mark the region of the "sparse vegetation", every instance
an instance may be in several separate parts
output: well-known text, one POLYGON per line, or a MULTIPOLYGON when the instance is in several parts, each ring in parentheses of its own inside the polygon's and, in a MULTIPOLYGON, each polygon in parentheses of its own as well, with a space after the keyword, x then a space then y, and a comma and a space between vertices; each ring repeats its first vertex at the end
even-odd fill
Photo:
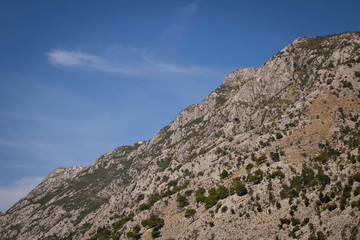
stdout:
POLYGON ((253 182, 254 184, 258 184, 262 181, 263 177, 263 173, 262 171, 258 169, 259 170, 256 170, 253 174, 248 176, 248 180, 249 182, 253 182))
POLYGON ((262 236, 273 239, 359 239, 357 220, 360 209, 360 127, 359 92, 360 72, 356 71, 360 62, 360 41, 350 41, 353 33, 360 40, 360 33, 356 32, 339 37, 335 35, 325 37, 301 38, 277 54, 274 58, 278 62, 266 63, 259 70, 242 70, 233 74, 234 82, 222 85, 202 103, 190 106, 168 126, 163 128, 153 139, 128 146, 120 146, 110 153, 102 155, 93 166, 83 168, 78 174, 73 168, 66 172, 65 180, 58 176, 48 178, 56 183, 54 188, 46 186, 44 191, 35 191, 5 214, 10 226, 0 225, 0 238, 5 240, 32 237, 29 231, 38 231, 40 237, 46 239, 82 239, 90 236, 90 240, 161 238, 175 237, 175 233, 185 239, 225 239, 249 238, 256 231, 262 236), (273 219, 278 228, 264 233, 262 219, 273 219), (278 66, 265 77, 259 74, 263 68, 272 66, 278 66), (338 221, 335 232, 333 222, 341 214, 347 221, 338 221), (58 232, 50 236, 44 236, 45 232, 58 232), (58 225, 54 228, 48 224, 56 221, 58 225), (344 56, 338 57, 345 46, 344 56), (21 218, 27 219, 26 226, 21 218), (246 89, 255 89, 247 93, 246 89), (66 233, 58 229, 67 229, 66 233))
POLYGON ((152 229, 153 229, 151 234, 153 238, 159 238, 161 235, 160 229, 164 226, 164 219, 161 218, 154 215, 152 215, 149 219, 143 220, 141 223, 143 227, 148 227, 152 229))
POLYGON ((189 182, 190 181, 186 181, 183 185, 179 186, 177 186, 178 180, 173 180, 169 182, 168 185, 173 187, 173 189, 172 190, 168 190, 159 194, 160 193, 155 193, 150 196, 147 203, 142 204, 139 206, 139 210, 142 211, 146 210, 150 208, 158 201, 165 197, 168 197, 184 189, 188 186, 189 182))
POLYGON ((128 237, 126 238, 133 239, 139 239, 141 238, 141 234, 139 233, 141 229, 142 228, 138 225, 137 225, 133 227, 133 231, 127 232, 126 236, 128 237))
POLYGON ((178 206, 180 208, 182 208, 188 205, 189 205, 189 203, 186 197, 182 195, 178 195, 177 199, 176 200, 178 203, 177 207, 178 206))
POLYGON ((227 198, 229 195, 230 194, 234 194, 234 189, 229 189, 222 185, 221 185, 216 188, 212 188, 208 190, 208 196, 205 196, 205 192, 206 192, 204 188, 199 188, 196 192, 196 201, 199 203, 205 203, 205 208, 207 209, 215 205, 216 205, 219 200, 227 198))
POLYGON ((120 229, 129 221, 133 219, 134 215, 133 211, 132 213, 131 211, 127 216, 113 223, 112 226, 115 232, 120 229))
POLYGON ((194 219, 194 215, 196 214, 196 210, 194 209, 187 209, 185 212, 185 216, 186 218, 190 218, 191 217, 193 221, 194 219))
POLYGON ((236 184, 235 189, 235 191, 238 196, 242 196, 246 194, 247 194, 247 190, 245 184, 241 183, 237 183, 239 184, 236 184))
POLYGON ((223 170, 220 175, 220 178, 223 179, 228 177, 229 175, 229 173, 225 170, 223 170))

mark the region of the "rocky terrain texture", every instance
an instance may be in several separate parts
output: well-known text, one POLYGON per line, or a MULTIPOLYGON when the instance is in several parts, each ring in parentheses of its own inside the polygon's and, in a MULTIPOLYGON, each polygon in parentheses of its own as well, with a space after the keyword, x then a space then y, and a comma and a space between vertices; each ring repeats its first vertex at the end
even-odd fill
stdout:
POLYGON ((358 31, 328 36, 299 38, 279 52, 259 68, 240 69, 228 75, 221 86, 209 95, 203 102, 189 106, 180 113, 172 123, 162 129, 152 139, 127 146, 119 146, 113 151, 98 158, 94 165, 67 168, 59 167, 41 182, 37 187, 0 217, 0 239, 205 239, 360 239, 360 36, 358 31))

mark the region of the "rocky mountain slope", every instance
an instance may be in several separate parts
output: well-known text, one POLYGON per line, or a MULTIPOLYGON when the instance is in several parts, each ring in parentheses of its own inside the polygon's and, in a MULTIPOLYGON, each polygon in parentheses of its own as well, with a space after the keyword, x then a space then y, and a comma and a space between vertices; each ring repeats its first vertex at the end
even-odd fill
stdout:
POLYGON ((219 239, 360 239, 360 82, 360 32, 347 32, 323 37, 299 38, 279 52, 257 69, 253 68, 240 69, 228 75, 221 86, 209 95, 203 102, 189 106, 149 141, 142 141, 130 146, 119 146, 113 151, 98 158, 93 165, 86 167, 80 166, 68 168, 59 167, 48 176, 31 192, 0 217, 0 239, 219 239))

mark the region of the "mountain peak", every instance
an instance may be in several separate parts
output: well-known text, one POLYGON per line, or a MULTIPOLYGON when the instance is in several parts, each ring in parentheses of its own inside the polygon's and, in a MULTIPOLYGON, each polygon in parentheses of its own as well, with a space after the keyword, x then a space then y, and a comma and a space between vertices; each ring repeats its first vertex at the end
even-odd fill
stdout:
POLYGON ((172 123, 160 130, 152 139, 127 146, 119 146, 111 152, 99 157, 93 165, 86 167, 58 168, 51 173, 26 197, 13 206, 5 215, 0 217, 0 239, 140 239, 231 239, 264 237, 274 239, 300 238, 305 239, 324 239, 357 238, 360 206, 360 131, 360 32, 349 32, 329 36, 299 38, 280 51, 260 67, 239 69, 226 76, 222 85, 210 94, 204 101, 185 108, 172 123))

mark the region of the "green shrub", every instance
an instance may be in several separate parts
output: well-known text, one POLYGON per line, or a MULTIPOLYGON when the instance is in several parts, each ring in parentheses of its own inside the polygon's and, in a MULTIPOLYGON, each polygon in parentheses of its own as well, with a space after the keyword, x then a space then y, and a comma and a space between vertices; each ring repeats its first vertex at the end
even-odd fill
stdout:
POLYGON ((344 89, 345 88, 353 89, 353 86, 351 82, 346 81, 342 80, 344 81, 341 81, 343 85, 344 89))
POLYGON ((278 170, 274 172, 268 177, 275 179, 273 178, 278 177, 281 179, 285 178, 285 174, 280 170, 278 170))
POLYGON ((173 180, 168 183, 169 186, 173 186, 173 188, 171 191, 169 190, 160 194, 158 193, 153 194, 149 197, 148 202, 139 206, 139 210, 142 211, 151 208, 156 202, 165 197, 168 197, 184 189, 188 186, 189 182, 190 181, 185 181, 185 183, 180 186, 177 186, 178 180, 173 180))
POLYGON ((156 202, 160 200, 161 198, 161 197, 158 193, 154 193, 156 194, 151 195, 148 200, 148 203, 152 205, 156 202))
POLYGON ((161 236, 161 232, 158 230, 153 230, 151 233, 152 237, 155 238, 159 238, 161 236))
POLYGON ((257 202, 253 205, 255 205, 258 212, 262 212, 262 208, 260 203, 258 202, 257 202))
POLYGON ((199 155, 202 155, 206 153, 206 149, 202 148, 201 148, 199 152, 199 155))
POLYGON ((229 176, 229 173, 225 170, 223 170, 220 175, 220 178, 223 179, 229 176))
POLYGON ((247 194, 247 190, 245 186, 246 185, 242 183, 238 183, 237 185, 236 183, 235 190, 235 191, 238 196, 242 196, 247 194))
POLYGON ((360 209, 360 199, 357 201, 352 201, 351 204, 352 209, 353 208, 357 207, 359 211, 360 209))
POLYGON ((217 194, 209 194, 206 198, 204 202, 205 204, 205 208, 207 209, 215 205, 217 204, 215 203, 217 203, 219 199, 217 194))
POLYGON ((139 233, 141 229, 142 228, 138 225, 136 225, 133 227, 133 231, 136 233, 139 233))
POLYGON ((114 222, 112 225, 114 230, 116 231, 120 229, 129 221, 133 219, 134 215, 133 211, 132 213, 131 211, 127 216, 123 218, 118 221, 114 222))
POLYGON ((186 206, 190 204, 189 203, 186 197, 181 195, 178 195, 177 199, 175 200, 179 203, 178 204, 177 206, 181 208, 186 206))
POLYGON ((280 221, 281 225, 285 224, 289 225, 291 222, 291 220, 286 218, 280 218, 280 221))
POLYGON ((325 174, 323 170, 320 168, 318 168, 318 173, 316 177, 317 180, 320 186, 321 185, 324 189, 326 185, 330 184, 331 180, 329 176, 325 174))
POLYGON ((99 239, 102 240, 106 240, 110 239, 111 233, 112 232, 108 229, 104 227, 100 228, 98 228, 97 233, 88 240, 95 240, 99 239))
POLYGON ((219 106, 224 104, 225 102, 226 104, 227 99, 222 96, 217 96, 216 99, 216 105, 220 105, 219 106))
POLYGON ((223 199, 229 196, 229 189, 222 185, 219 185, 217 189, 213 188, 209 189, 208 191, 208 195, 205 199, 204 204, 205 202, 205 208, 207 209, 215 205, 221 199, 223 199))
POLYGON ((246 170, 249 171, 255 166, 251 163, 249 163, 248 165, 247 163, 246 170))
POLYGON ((280 195, 282 199, 287 198, 293 198, 298 197, 299 194, 301 190, 305 189, 306 187, 310 187, 315 185, 317 184, 325 188, 326 185, 330 184, 331 180, 329 176, 325 174, 323 168, 322 170, 321 166, 316 166, 318 172, 316 176, 315 173, 312 169, 305 166, 304 166, 301 174, 302 175, 293 177, 291 181, 290 182, 290 186, 283 184, 282 187, 283 188, 280 193, 280 195))
POLYGON ((360 186, 357 186, 353 193, 354 195, 355 196, 360 195, 360 186))
POLYGON ((217 204, 215 209, 215 213, 218 213, 218 210, 221 208, 222 204, 221 202, 217 204))
POLYGON ((255 183, 253 184, 258 184, 262 181, 263 177, 263 172, 260 170, 258 170, 254 172, 255 173, 249 176, 248 177, 248 181, 255 183))
POLYGON ((307 225, 309 223, 310 219, 308 217, 304 219, 302 223, 303 226, 307 225))
POLYGON ((165 170, 167 168, 168 168, 171 162, 171 159, 161 159, 163 160, 159 160, 156 162, 159 167, 159 171, 161 172, 165 170))
POLYGON ((140 239, 141 237, 142 236, 138 233, 137 233, 130 231, 131 232, 127 232, 126 236, 128 237, 126 238, 133 239, 140 239))
POLYGON ((145 204, 141 204, 139 207, 139 210, 142 211, 149 209, 152 205, 151 205, 147 203, 143 203, 145 204))
POLYGON ((274 162, 278 162, 280 160, 280 156, 278 152, 273 153, 275 152, 270 152, 270 156, 271 158, 274 162))
POLYGON ((309 237, 308 240, 318 240, 318 239, 314 234, 313 232, 309 237))
POLYGON ((225 206, 221 208, 221 212, 224 213, 229 209, 227 208, 229 207, 225 206))
POLYGON ((292 216, 291 221, 292 225, 295 226, 300 224, 300 219, 294 218, 292 216))
POLYGON ((328 161, 329 157, 329 155, 327 151, 323 151, 322 153, 314 158, 314 161, 316 161, 320 162, 324 164, 328 161))
POLYGON ((266 161, 267 158, 266 155, 261 155, 261 156, 255 159, 255 162, 258 164, 260 164, 266 161))
POLYGON ((169 176, 165 175, 164 175, 162 179, 162 180, 164 183, 168 181, 169 180, 169 176))
POLYGON ((302 188, 301 183, 301 178, 298 176, 297 176, 293 178, 289 186, 285 184, 282 185, 282 189, 280 192, 280 196, 282 199, 287 198, 291 198, 289 199, 295 198, 299 196, 299 192, 300 192, 302 188))
POLYGON ((164 219, 158 217, 154 215, 151 215, 149 219, 143 220, 141 224, 142 224, 143 227, 147 227, 148 226, 149 228, 153 228, 154 230, 158 230, 162 228, 164 224, 164 219))
POLYGON ((174 187, 177 186, 178 182, 178 179, 174 180, 173 180, 168 183, 168 186, 172 187, 170 186, 174 187))
POLYGON ((360 182, 360 172, 357 173, 353 175, 353 180, 358 181, 356 182, 360 182))
POLYGON ((193 190, 187 190, 185 193, 186 196, 191 196, 193 192, 193 190))
POLYGON ((328 194, 324 195, 323 194, 321 191, 319 195, 319 200, 323 203, 328 203, 331 199, 329 195, 328 194))
POLYGON ((336 203, 332 203, 334 204, 329 204, 327 207, 328 210, 331 211, 335 210, 337 207, 336 203))
POLYGON ((325 235, 322 231, 318 231, 317 234, 318 240, 325 240, 326 239, 325 235))
POLYGON ((188 218, 192 217, 193 219, 193 217, 196 213, 196 210, 194 209, 187 209, 185 212, 185 217, 188 218))
POLYGON ((229 189, 222 185, 219 185, 217 189, 217 194, 219 199, 224 199, 228 197, 229 195, 229 189))
POLYGON ((136 202, 139 202, 144 199, 144 194, 139 194, 136 200, 136 202))
POLYGON ((304 166, 302 170, 301 176, 303 185, 307 186, 308 187, 315 185, 315 173, 312 169, 305 166, 304 166))
POLYGON ((204 202, 206 198, 204 194, 205 194, 206 190, 204 188, 201 187, 195 192, 196 196, 196 201, 199 202, 204 202))

